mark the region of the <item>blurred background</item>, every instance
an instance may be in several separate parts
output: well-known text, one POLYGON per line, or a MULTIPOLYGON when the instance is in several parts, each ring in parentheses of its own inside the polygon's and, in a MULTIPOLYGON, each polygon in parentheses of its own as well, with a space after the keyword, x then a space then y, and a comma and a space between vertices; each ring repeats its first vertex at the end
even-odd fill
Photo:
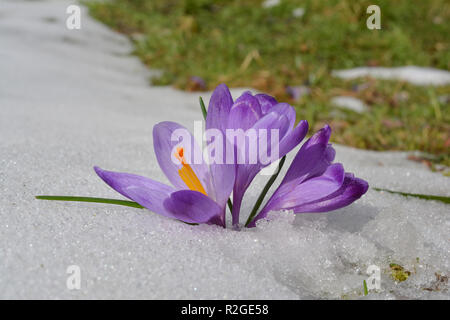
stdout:
MULTIPOLYGON (((89 0, 85 2, 94 17, 130 37, 134 43, 136 53, 149 68, 161 70, 161 75, 151 80, 155 85, 171 85, 181 89, 193 91, 211 90, 222 81, 231 87, 250 87, 273 95, 279 100, 288 102, 296 107, 299 119, 307 119, 314 130, 329 122, 334 131, 332 138, 336 142, 359 148, 378 150, 418 150, 424 152, 409 156, 411 160, 423 162, 431 168, 448 175, 450 138, 450 86, 448 80, 438 85, 416 85, 405 79, 379 79, 367 76, 345 80, 336 76, 333 71, 358 67, 393 67, 414 66, 429 67, 448 71, 450 64, 449 36, 450 32, 450 0, 355 1, 351 0, 241 0, 237 1, 187 0, 121 0, 101 1, 89 0), (369 30, 366 24, 370 14, 365 11, 372 4, 379 5, 381 13, 381 29, 369 30)), ((424 74, 411 72, 411 78, 420 78, 424 74)))

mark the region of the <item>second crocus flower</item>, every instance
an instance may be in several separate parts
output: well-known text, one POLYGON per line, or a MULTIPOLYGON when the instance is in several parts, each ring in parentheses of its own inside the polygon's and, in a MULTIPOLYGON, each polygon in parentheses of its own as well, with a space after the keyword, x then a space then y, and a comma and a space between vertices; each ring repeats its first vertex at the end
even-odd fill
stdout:
MULTIPOLYGON (((295 127, 296 113, 293 107, 286 103, 279 103, 271 96, 264 94, 257 94, 253 96, 250 92, 246 92, 233 102, 229 89, 225 84, 221 84, 214 91, 209 104, 207 119, 207 129, 214 127, 220 129, 225 135, 227 129, 239 130, 243 130, 246 134, 251 131, 257 131, 260 129, 265 129, 269 132, 272 130, 277 130, 279 134, 278 149, 278 154, 277 159, 272 159, 272 162, 282 157, 299 144, 305 136, 308 130, 308 125, 307 121, 303 120, 295 127)), ((241 205, 245 193, 251 183, 260 170, 271 163, 263 163, 259 160, 255 164, 235 162, 235 181, 233 189, 233 198, 232 225, 238 225, 241 205)), ((247 144, 243 146, 237 146, 244 155, 249 153, 247 144)), ((266 135, 263 139, 267 139, 266 135)))
POLYGON ((357 178, 351 173, 345 172, 342 164, 338 163, 332 163, 335 156, 335 150, 329 143, 331 132, 330 126, 325 126, 304 143, 298 152, 280 185, 275 191, 264 207, 248 226, 253 228, 256 224, 256 221, 266 217, 269 211, 288 210, 292 210, 294 214, 301 213, 326 212, 345 207, 361 197, 368 189, 368 183, 361 179, 357 178))

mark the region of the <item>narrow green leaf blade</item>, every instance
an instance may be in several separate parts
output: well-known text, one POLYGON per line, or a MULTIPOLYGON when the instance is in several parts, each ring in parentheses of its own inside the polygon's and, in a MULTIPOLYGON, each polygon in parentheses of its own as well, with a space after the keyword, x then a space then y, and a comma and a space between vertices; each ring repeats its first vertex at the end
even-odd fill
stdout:
POLYGON ((54 196, 44 195, 40 195, 35 197, 36 199, 43 200, 64 201, 87 202, 97 203, 110 204, 119 205, 137 208, 144 208, 144 207, 137 203, 132 201, 115 199, 101 198, 90 197, 68 196, 54 196))
POLYGON ((233 207, 231 199, 229 198, 227 202, 229 210, 230 210, 231 213, 232 211, 232 207, 233 207))
POLYGON ((207 111, 203 100, 202 97, 199 97, 199 100, 203 116, 206 121, 207 115, 207 111))
POLYGON ((439 201, 448 204, 450 203, 450 197, 442 196, 428 195, 422 194, 418 194, 402 192, 394 191, 386 189, 373 187, 372 189, 376 190, 377 191, 383 191, 394 194, 398 194, 403 196, 407 196, 414 197, 426 200, 430 200, 439 201))

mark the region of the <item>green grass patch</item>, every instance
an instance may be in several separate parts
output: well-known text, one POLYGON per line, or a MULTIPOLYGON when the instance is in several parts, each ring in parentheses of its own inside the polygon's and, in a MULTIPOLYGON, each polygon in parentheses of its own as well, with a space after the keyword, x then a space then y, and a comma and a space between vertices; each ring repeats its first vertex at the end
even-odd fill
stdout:
POLYGON ((334 130, 332 139, 336 142, 360 148, 379 150, 419 150, 433 155, 431 163, 450 165, 450 120, 449 103, 438 98, 450 94, 450 86, 434 88, 413 86, 403 82, 368 79, 345 81, 331 77, 331 70, 364 66, 393 66, 416 65, 450 70, 450 54, 449 35, 450 4, 445 0, 398 0, 394 2, 386 0, 365 1, 329 0, 281 1, 280 5, 270 8, 263 8, 260 0, 121 0, 101 1, 89 0, 87 3, 93 16, 115 29, 130 36, 135 45, 135 52, 149 67, 162 70, 161 76, 152 80, 154 84, 171 85, 185 90, 210 89, 223 82, 233 87, 246 86, 270 93, 280 100, 289 102, 296 107, 300 119, 307 119, 315 130, 328 122, 334 130), (369 107, 369 111, 362 114, 336 108, 330 105, 330 98, 336 95, 354 96, 364 101, 369 107), (366 7, 375 3, 381 7, 381 30, 367 30, 366 25, 366 7), (286 93, 286 86, 308 86, 311 91, 296 102, 286 93), (301 17, 293 17, 293 9, 303 7, 306 13, 301 17), (191 80, 193 76, 205 79, 204 88, 191 80))

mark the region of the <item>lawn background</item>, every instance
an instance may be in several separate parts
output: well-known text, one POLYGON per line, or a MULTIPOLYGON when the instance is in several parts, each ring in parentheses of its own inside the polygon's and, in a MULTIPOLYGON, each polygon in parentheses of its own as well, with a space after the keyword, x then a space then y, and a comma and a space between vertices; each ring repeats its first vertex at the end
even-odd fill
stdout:
POLYGON ((287 101, 296 107, 299 119, 307 119, 314 131, 328 123, 333 130, 332 140, 346 145, 373 150, 418 150, 425 152, 410 159, 426 163, 432 170, 447 170, 440 165, 450 166, 450 119, 449 104, 450 86, 415 86, 405 82, 371 79, 342 80, 332 76, 332 70, 366 66, 381 66, 385 67, 413 65, 450 70, 450 2, 445 0, 352 1, 348 0, 282 1, 277 5, 266 9, 259 0, 226 1, 196 0, 123 0, 101 1, 90 0, 85 2, 93 16, 115 29, 130 36, 135 45, 135 52, 149 68, 162 70, 161 76, 151 79, 155 85, 170 85, 187 90, 211 90, 222 81, 231 87, 250 87, 274 95, 279 101, 287 101), (330 102, 331 97, 340 95, 357 97, 369 106, 368 112, 360 113, 334 107, 330 102), (376 3, 381 9, 381 30, 370 30, 366 27, 367 7, 376 3), (308 93, 295 100, 287 87, 294 87, 308 93), (293 11, 301 7, 305 13, 300 17, 295 17, 293 11))

